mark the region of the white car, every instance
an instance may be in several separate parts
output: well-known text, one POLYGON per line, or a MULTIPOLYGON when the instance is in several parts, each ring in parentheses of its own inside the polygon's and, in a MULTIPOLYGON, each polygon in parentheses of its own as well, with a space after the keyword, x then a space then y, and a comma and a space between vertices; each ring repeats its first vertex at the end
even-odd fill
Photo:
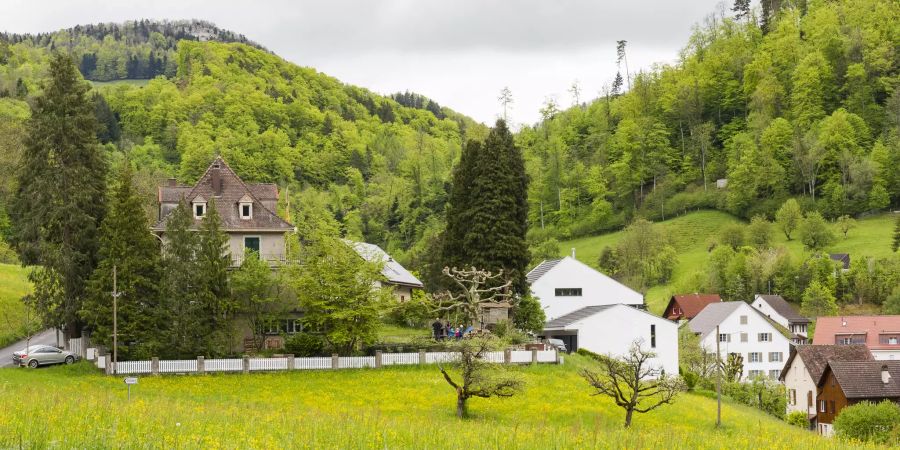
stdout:
POLYGON ((79 359, 78 355, 68 351, 61 350, 55 347, 47 345, 36 345, 13 353, 13 361, 16 366, 27 366, 31 368, 36 368, 41 365, 62 364, 72 364, 79 359))

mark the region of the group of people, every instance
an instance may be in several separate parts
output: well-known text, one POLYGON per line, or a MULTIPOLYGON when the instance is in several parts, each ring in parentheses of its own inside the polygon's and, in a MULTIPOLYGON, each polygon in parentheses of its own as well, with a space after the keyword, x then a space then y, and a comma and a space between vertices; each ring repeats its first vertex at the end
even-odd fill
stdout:
POLYGON ((450 340, 454 339, 458 340, 462 339, 465 335, 470 333, 475 329, 471 326, 466 327, 461 324, 455 327, 448 321, 441 322, 440 318, 435 320, 432 324, 433 334, 434 339, 439 341, 444 340, 450 340))

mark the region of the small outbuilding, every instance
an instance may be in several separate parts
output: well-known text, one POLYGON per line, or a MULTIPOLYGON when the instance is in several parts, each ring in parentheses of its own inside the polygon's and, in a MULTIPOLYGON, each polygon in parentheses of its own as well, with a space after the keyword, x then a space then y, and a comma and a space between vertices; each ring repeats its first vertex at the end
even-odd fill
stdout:
POLYGON ((697 315, 709 304, 723 302, 719 294, 703 294, 696 293, 692 294, 672 295, 663 315, 666 319, 676 321, 693 319, 697 315))

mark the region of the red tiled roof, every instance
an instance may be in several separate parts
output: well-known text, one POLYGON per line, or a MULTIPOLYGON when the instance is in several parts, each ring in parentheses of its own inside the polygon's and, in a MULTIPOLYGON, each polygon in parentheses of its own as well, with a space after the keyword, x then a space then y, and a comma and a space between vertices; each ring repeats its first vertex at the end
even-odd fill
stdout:
POLYGON ((676 319, 692 319, 704 309, 708 305, 714 303, 722 302, 721 297, 717 294, 696 294, 691 294, 675 295, 671 297, 669 304, 666 309, 666 318, 671 320, 676 319), (676 303, 681 310, 681 314, 671 314, 671 307, 676 303))
POLYGON ((839 316, 819 317, 816 322, 813 344, 832 345, 836 344, 836 336, 847 334, 866 334, 866 346, 871 350, 900 349, 900 345, 881 344, 880 335, 884 333, 893 334, 900 334, 900 315, 883 315, 879 316, 869 315, 867 316, 839 316))

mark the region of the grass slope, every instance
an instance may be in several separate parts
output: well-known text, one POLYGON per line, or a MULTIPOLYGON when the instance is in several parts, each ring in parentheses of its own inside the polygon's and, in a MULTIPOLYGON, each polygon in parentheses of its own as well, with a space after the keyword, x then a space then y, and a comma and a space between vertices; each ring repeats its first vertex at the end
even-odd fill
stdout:
MULTIPOLYGON (((677 286, 689 277, 706 271, 709 244, 715 240, 721 228, 727 224, 741 222, 738 218, 720 211, 698 211, 659 223, 672 241, 678 253, 678 263, 674 271, 672 280, 667 284, 653 287, 646 292, 646 300, 651 311, 657 314, 661 314, 672 294, 677 293, 677 286)), ((890 254, 890 246, 895 218, 890 214, 883 214, 858 220, 857 227, 850 231, 846 239, 836 231, 838 237, 836 241, 827 251, 831 252, 849 253, 853 259, 865 256, 885 257, 890 254)), ((563 255, 571 254, 571 248, 576 248, 576 258, 596 268, 598 257, 604 247, 615 245, 623 237, 623 231, 600 235, 564 241, 560 245, 563 255)), ((804 253, 803 244, 798 241, 795 233, 791 242, 779 230, 774 236, 774 245, 787 247, 796 256, 804 253)))
POLYGON ((594 396, 577 371, 587 360, 570 355, 563 366, 547 365, 514 369, 528 382, 525 392, 509 399, 476 399, 471 401, 472 420, 460 421, 455 418, 455 394, 433 366, 359 370, 232 375, 142 377, 128 402, 121 378, 103 376, 86 364, 45 369, 2 369, 0 378, 0 447, 123 448, 356 448, 479 449, 483 448, 526 449, 579 448, 848 448, 838 441, 823 439, 750 408, 726 402, 723 408, 724 428, 714 429, 716 401, 699 395, 684 394, 673 404, 636 417, 632 430, 622 430, 623 412, 607 399, 594 396))
MULTIPOLYGON (((31 286, 27 279, 28 270, 18 265, 0 264, 0 348, 20 338, 22 319, 25 314, 25 306, 21 301, 21 297, 30 292, 31 286)), ((0 357, 8 357, 8 355, 0 355, 0 357)))

